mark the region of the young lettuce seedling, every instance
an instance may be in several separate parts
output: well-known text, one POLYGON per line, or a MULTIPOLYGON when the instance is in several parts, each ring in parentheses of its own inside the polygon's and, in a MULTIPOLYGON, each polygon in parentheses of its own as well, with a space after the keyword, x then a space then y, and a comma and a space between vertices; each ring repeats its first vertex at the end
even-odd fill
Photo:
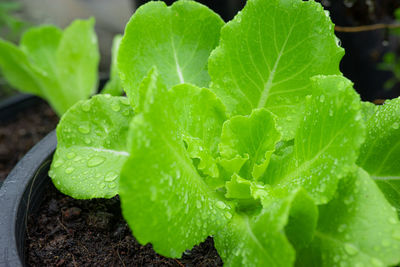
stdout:
POLYGON ((48 25, 31 28, 24 33, 21 39, 20 45, 16 46, 8 41, 0 40, 0 68, 7 82, 20 91, 33 94, 46 99, 60 117, 68 108, 80 100, 87 99, 94 93, 97 88, 97 77, 99 57, 97 38, 94 31, 94 19, 87 20, 76 20, 68 27, 63 31, 55 26, 48 25))
POLYGON ((398 204, 400 112, 400 103, 397 98, 380 107, 361 102, 350 81, 341 75, 338 64, 344 52, 338 45, 329 16, 317 2, 297 0, 249 0, 243 10, 231 21, 226 24, 209 9, 193 1, 179 1, 168 7, 162 2, 151 2, 139 8, 128 23, 120 47, 117 61, 121 80, 127 97, 96 96, 73 107, 64 115, 57 129, 58 147, 49 173, 57 187, 63 192, 77 198, 110 197, 120 194, 123 214, 138 241, 143 244, 151 243, 158 253, 171 257, 180 257, 184 251, 212 236, 219 254, 227 266, 279 266, 394 265, 400 263, 400 225, 396 208, 398 204))

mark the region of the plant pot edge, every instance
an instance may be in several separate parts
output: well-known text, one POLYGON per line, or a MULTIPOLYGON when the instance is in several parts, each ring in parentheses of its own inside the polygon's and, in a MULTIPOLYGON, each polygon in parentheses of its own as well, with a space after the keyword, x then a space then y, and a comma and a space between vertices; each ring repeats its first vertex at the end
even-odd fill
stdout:
POLYGON ((24 266, 24 257, 25 224, 28 214, 40 203, 40 199, 45 189, 45 184, 49 182, 47 178, 47 172, 50 165, 51 159, 57 144, 55 129, 53 130, 30 150, 18 163, 9 174, 0 189, 0 201, 1 205, 0 214, 0 266, 11 267, 24 266))

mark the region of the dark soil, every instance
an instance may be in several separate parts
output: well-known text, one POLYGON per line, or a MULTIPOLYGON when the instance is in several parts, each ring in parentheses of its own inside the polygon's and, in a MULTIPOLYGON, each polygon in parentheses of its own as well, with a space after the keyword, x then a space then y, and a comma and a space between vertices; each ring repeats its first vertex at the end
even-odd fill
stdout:
MULTIPOLYGON (((169 259, 155 253, 150 245, 142 246, 137 243, 122 217, 118 198, 107 200, 103 199, 87 200, 76 200, 62 194, 50 184, 38 213, 29 216, 26 244, 26 251, 27 261, 30 266, 180 266, 221 266, 222 262, 215 249, 211 237, 200 245, 185 253, 181 259, 169 259)), ((15 165, 24 155, 31 148, 47 134, 57 126, 58 118, 46 103, 41 102, 37 105, 31 107, 11 118, 6 122, 0 121, 0 182, 4 180, 15 165)))
POLYGON ((30 216, 28 220, 28 235, 26 243, 26 249, 27 261, 30 266, 222 266, 222 262, 215 249, 211 237, 191 250, 184 253, 182 259, 174 259, 166 258, 155 253, 150 245, 142 246, 136 241, 121 214, 120 203, 118 197, 112 199, 76 200, 62 194, 50 184, 38 213, 30 216))
POLYGON ((40 102, 39 104, 29 108, 26 111, 16 114, 15 118, 11 118, 6 122, 0 121, 0 183, 4 180, 11 170, 24 155, 31 148, 47 134, 57 126, 58 118, 49 106, 45 102, 40 102))

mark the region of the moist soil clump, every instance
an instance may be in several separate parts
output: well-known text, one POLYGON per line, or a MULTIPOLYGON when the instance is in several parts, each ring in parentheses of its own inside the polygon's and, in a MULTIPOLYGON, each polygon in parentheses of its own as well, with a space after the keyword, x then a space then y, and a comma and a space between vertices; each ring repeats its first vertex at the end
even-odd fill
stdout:
POLYGON ((28 221, 28 229, 26 241, 26 249, 27 263, 31 266, 222 266, 222 261, 218 255, 211 238, 183 254, 182 259, 172 259, 161 256, 154 252, 151 245, 142 246, 136 241, 121 214, 119 196, 109 199, 76 200, 62 194, 50 183, 38 213, 30 215, 28 221))
POLYGON ((40 103, 16 114, 15 118, 11 118, 5 122, 0 120, 0 183, 4 180, 12 169, 23 156, 38 142, 52 130, 55 129, 59 119, 49 106, 49 105, 41 101, 40 103))

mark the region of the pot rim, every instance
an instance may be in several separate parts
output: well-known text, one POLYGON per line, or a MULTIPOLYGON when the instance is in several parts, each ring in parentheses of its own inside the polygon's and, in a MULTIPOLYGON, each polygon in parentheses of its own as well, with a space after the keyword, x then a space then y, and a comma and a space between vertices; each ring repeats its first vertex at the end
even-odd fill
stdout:
POLYGON ((57 143, 55 130, 53 130, 30 150, 18 163, 9 174, 0 189, 0 201, 1 205, 0 212, 0 266, 24 266, 25 258, 24 247, 26 224, 27 215, 40 203, 40 196, 44 191, 45 185, 48 181, 47 174, 57 143))

